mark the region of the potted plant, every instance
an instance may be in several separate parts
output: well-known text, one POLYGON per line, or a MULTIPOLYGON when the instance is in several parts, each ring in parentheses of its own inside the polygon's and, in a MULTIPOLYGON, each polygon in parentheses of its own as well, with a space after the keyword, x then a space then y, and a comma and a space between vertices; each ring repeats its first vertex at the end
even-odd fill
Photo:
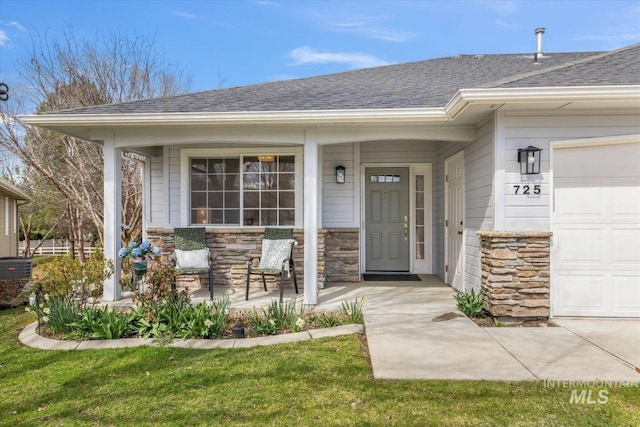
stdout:
POLYGON ((142 277, 146 273, 148 265, 148 261, 151 256, 159 255, 162 251, 156 246, 152 246, 151 242, 145 240, 140 243, 134 242, 130 242, 126 248, 121 248, 118 254, 121 259, 132 258, 133 264, 134 272, 137 277, 142 277))

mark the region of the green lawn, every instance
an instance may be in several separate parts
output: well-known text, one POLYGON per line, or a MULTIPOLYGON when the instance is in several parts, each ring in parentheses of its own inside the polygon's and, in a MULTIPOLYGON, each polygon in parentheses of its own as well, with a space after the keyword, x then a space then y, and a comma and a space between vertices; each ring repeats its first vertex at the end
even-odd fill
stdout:
POLYGON ((504 383, 449 381, 377 381, 372 379, 361 337, 353 336, 250 349, 208 351, 166 348, 145 348, 62 352, 41 351, 23 347, 16 341, 19 330, 34 319, 22 310, 0 311, 0 425, 179 425, 281 425, 292 426, 315 425, 348 425, 539 426, 553 425, 574 426, 640 425, 640 388, 610 388, 607 404, 570 404, 570 389, 544 388, 542 383, 504 383))

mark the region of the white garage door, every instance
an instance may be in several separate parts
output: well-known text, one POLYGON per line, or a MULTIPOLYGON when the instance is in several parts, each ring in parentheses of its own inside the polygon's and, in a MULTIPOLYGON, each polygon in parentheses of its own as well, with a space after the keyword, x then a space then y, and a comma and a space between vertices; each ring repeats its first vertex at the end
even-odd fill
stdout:
POLYGON ((627 144, 554 149, 554 238, 552 260, 552 306, 554 316, 587 316, 640 317, 640 142, 627 144))

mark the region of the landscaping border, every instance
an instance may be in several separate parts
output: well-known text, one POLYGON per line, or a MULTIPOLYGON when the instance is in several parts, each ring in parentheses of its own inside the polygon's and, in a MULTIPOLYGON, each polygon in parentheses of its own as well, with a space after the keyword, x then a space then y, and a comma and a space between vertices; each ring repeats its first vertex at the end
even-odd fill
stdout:
POLYGON ((241 339, 174 339, 164 345, 161 339, 143 338, 127 338, 107 340, 92 340, 82 341, 60 340, 43 337, 37 333, 37 321, 25 327, 19 335, 18 339, 23 345, 42 350, 77 350, 100 349, 128 348, 144 346, 161 346, 196 349, 239 348, 247 348, 318 339, 328 337, 335 337, 363 332, 363 324, 349 324, 330 328, 316 329, 294 333, 241 339))

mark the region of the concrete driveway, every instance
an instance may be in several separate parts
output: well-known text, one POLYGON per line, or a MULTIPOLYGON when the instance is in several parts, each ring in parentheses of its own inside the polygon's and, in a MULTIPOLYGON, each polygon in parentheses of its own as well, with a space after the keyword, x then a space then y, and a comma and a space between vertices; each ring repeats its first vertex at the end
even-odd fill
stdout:
POLYGON ((481 328, 457 311, 453 296, 455 292, 433 276, 422 276, 425 282, 362 282, 360 291, 365 293, 364 316, 373 374, 377 379, 441 379, 511 381, 534 380, 554 380, 640 382, 640 373, 635 370, 640 364, 640 320, 617 321, 613 320, 558 320, 559 327, 539 328, 481 328), (371 292, 363 292, 368 287, 371 292))

